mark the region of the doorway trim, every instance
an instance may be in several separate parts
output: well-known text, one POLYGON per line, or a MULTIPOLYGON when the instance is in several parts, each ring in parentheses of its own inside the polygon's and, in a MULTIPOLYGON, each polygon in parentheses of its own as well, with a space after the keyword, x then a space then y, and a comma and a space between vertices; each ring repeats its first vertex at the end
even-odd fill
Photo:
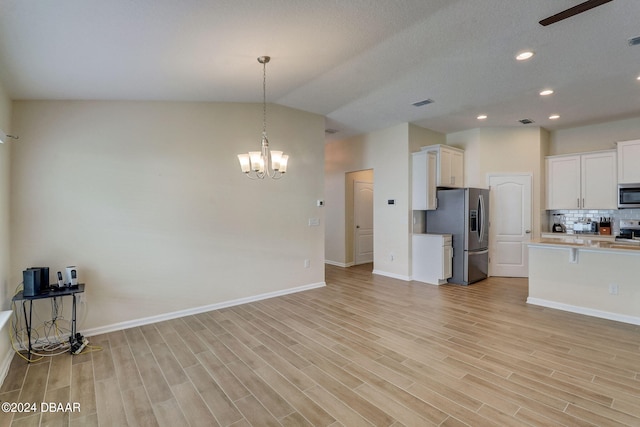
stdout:
POLYGON ((365 169, 363 170, 351 171, 345 173, 345 199, 344 222, 345 226, 344 233, 344 251, 345 261, 344 266, 349 267, 355 265, 355 261, 354 256, 355 252, 354 243, 355 230, 354 217, 354 181, 371 182, 374 186, 374 193, 375 191, 374 169, 365 169))
POLYGON ((374 212, 373 205, 373 183, 359 180, 354 180, 353 203, 353 225, 354 223, 353 234, 354 250, 353 257, 354 265, 372 263, 374 258, 373 245, 374 230, 373 219, 374 212), (370 204, 358 197, 358 192, 362 190, 370 191, 370 204), (358 218, 359 214, 363 218, 358 218))

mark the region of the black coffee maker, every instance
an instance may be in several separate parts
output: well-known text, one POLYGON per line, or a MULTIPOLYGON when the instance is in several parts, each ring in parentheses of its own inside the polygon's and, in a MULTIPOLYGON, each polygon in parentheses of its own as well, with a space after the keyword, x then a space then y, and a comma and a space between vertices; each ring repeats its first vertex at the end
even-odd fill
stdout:
POLYGON ((552 232, 557 233, 564 233, 566 232, 566 228, 563 222, 564 222, 564 215, 560 214, 553 214, 554 222, 552 226, 552 232))

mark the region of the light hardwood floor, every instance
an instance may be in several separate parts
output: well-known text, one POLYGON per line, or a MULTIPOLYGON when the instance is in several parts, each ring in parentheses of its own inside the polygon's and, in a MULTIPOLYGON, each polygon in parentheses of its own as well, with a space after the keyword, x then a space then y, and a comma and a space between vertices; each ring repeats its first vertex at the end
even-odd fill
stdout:
POLYGON ((487 426, 492 425, 589 426, 640 425, 640 327, 526 305, 527 285, 526 279, 493 278, 467 287, 448 285, 439 287, 371 275, 371 264, 347 269, 326 266, 327 287, 90 338, 92 344, 103 346, 103 351, 71 357, 67 354, 28 366, 16 356, 0 392, 1 402, 80 402, 81 413, 0 414, 0 426, 218 426, 371 426, 487 426))

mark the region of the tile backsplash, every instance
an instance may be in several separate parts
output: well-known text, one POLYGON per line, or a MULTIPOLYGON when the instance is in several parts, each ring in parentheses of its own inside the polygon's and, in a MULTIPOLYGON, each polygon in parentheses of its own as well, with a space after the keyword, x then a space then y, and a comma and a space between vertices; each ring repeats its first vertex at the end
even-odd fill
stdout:
POLYGON ((599 222, 601 217, 610 217, 612 221, 612 234, 619 234, 619 223, 621 219, 636 219, 640 220, 640 209, 622 209, 620 210, 553 210, 547 211, 548 215, 549 227, 551 227, 554 222, 553 214, 560 214, 564 215, 564 223, 568 231, 573 230, 573 224, 579 222, 587 222, 591 219, 591 222, 599 222))

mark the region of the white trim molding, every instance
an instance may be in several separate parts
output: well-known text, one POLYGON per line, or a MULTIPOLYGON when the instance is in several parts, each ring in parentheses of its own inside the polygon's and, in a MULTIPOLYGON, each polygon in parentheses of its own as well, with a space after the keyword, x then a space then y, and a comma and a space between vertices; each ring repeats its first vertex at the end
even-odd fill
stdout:
POLYGON ((528 297, 526 302, 529 304, 571 312, 584 315, 606 319, 626 323, 637 325, 640 325, 640 318, 635 316, 630 316, 583 307, 566 304, 532 297, 528 297))
POLYGON ((372 273, 375 274, 388 277, 405 281, 411 281, 411 277, 403 275, 400 275, 380 270, 376 270, 374 269, 372 273))
POLYGON ((346 268, 351 267, 355 265, 353 262, 347 263, 343 263, 335 261, 327 260, 325 260, 325 264, 331 265, 339 267, 346 268))
MULTIPOLYGON (((15 354, 10 344, 9 343, 8 350, 0 362, 0 386, 2 385, 5 379, 8 374, 9 370, 14 354, 15 354)), ((4 335, 6 341, 9 342, 9 335, 8 335, 6 331, 6 327, 8 327, 8 322, 12 315, 14 311, 10 310, 0 312, 0 333, 4 335)))
POLYGON ((88 337, 97 335, 155 323, 167 320, 184 317, 196 314, 258 301, 285 295, 309 290, 326 286, 325 282, 316 283, 287 289, 223 302, 163 314, 127 321, 90 329, 83 329, 84 335, 88 337))
POLYGON ((8 374, 9 369, 15 353, 13 349, 10 346, 8 352, 4 356, 0 364, 0 385, 1 387, 8 374))

